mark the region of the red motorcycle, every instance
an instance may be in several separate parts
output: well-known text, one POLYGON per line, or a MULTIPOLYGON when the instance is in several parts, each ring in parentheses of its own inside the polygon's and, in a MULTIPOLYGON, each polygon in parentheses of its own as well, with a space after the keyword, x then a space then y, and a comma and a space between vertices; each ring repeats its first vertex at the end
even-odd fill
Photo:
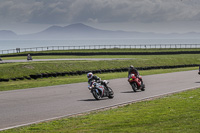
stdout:
POLYGON ((199 65, 199 70, 198 74, 200 75, 200 67, 199 65))
POLYGON ((145 89, 145 86, 143 83, 142 78, 140 75, 138 78, 134 75, 136 74, 131 74, 128 79, 128 81, 132 87, 132 88, 135 93, 137 90, 145 91, 144 87, 145 89))

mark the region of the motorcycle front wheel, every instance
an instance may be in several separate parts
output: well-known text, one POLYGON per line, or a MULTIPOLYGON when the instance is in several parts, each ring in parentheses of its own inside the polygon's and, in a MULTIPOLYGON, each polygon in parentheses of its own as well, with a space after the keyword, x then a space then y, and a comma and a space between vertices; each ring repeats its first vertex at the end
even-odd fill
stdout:
POLYGON ((134 81, 131 85, 134 92, 136 92, 137 88, 137 85, 134 81))
POLYGON ((94 97, 96 100, 100 100, 101 98, 100 94, 98 90, 94 89, 93 91, 92 89, 92 93, 94 97))

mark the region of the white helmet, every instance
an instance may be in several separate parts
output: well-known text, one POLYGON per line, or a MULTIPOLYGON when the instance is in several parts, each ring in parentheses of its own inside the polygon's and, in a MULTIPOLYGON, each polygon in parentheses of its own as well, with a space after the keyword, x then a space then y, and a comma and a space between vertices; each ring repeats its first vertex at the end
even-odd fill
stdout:
POLYGON ((93 73, 91 72, 90 71, 87 75, 87 78, 90 79, 93 77, 93 73))

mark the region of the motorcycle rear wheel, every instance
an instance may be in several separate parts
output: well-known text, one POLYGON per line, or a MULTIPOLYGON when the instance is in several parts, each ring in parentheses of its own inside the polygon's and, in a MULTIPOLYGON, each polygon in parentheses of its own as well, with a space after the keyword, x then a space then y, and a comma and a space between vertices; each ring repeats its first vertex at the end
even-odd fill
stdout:
POLYGON ((141 91, 145 91, 145 85, 142 81, 142 86, 141 91))
POLYGON ((112 99, 114 97, 113 93, 114 94, 113 90, 109 87, 108 86, 109 94, 108 98, 112 99))

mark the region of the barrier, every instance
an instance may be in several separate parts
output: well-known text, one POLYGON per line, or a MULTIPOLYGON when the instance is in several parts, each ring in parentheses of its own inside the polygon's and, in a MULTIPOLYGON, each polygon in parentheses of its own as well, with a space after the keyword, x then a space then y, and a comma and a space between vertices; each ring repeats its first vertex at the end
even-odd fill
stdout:
POLYGON ((188 48, 200 48, 200 44, 141 44, 137 45, 92 45, 74 46, 54 46, 40 47, 24 48, 20 48, 4 50, 0 50, 0 54, 9 54, 13 53, 28 52, 32 52, 47 51, 64 50, 80 50, 87 49, 91 50, 98 49, 166 49, 166 48, 170 49, 175 48, 173 49, 179 48, 183 49, 188 48))
MULTIPOLYGON (((31 56, 37 56, 52 55, 72 55, 85 56, 100 55, 162 55, 177 54, 200 54, 200 51, 178 51, 174 52, 71 52, 55 53, 32 53, 31 56)), ((20 54, 6 55, 7 54, 0 56, 2 57, 8 57, 23 56, 27 56, 27 54, 20 54)))

